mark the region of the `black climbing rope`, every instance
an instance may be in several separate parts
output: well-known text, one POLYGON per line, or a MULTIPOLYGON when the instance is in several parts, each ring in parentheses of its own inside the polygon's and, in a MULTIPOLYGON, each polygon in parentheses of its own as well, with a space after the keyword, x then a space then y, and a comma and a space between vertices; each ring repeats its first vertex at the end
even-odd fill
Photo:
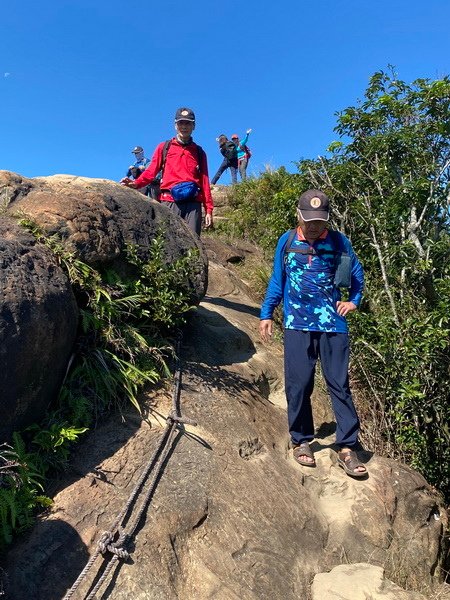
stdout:
POLYGON ((175 352, 174 386, 172 400, 172 409, 166 420, 166 425, 158 445, 130 495, 125 505, 114 521, 110 529, 102 534, 97 543, 97 548, 72 586, 62 600, 68 600, 72 598, 91 570, 98 557, 102 554, 108 562, 102 574, 97 581, 91 585, 88 594, 84 596, 84 600, 93 600, 113 568, 120 559, 126 561, 129 556, 127 547, 135 532, 143 515, 147 508, 154 492, 163 467, 171 449, 175 434, 180 424, 187 424, 196 425, 195 421, 181 415, 181 393, 182 373, 181 362, 179 357, 182 337, 181 331, 176 338, 175 352), (134 505, 143 488, 151 472, 152 476, 147 483, 146 490, 139 509, 133 520, 131 520, 134 505), (128 515, 129 521, 125 528, 122 524, 128 515))

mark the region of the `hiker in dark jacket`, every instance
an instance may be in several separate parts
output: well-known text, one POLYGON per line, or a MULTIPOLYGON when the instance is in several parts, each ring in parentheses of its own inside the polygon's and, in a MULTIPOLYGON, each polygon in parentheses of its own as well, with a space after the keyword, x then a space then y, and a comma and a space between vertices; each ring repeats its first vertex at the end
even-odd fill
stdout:
POLYGON ((224 158, 216 173, 211 181, 211 185, 215 185, 227 168, 230 169, 232 184, 237 183, 237 170, 238 166, 237 149, 236 145, 223 134, 221 134, 217 139, 220 151, 224 158))
POLYGON ((273 332, 273 311, 283 299, 284 333, 285 386, 288 407, 288 419, 294 458, 302 465, 312 467, 316 464, 310 443, 314 438, 314 428, 311 404, 316 361, 320 358, 322 371, 330 394, 336 421, 336 444, 339 448, 338 463, 349 476, 356 477, 367 477, 367 469, 359 461, 355 450, 358 443, 359 422, 349 387, 348 365, 349 361, 349 338, 346 318, 349 313, 356 310, 361 300, 364 281, 363 270, 348 239, 339 232, 326 229, 329 213, 329 199, 321 190, 308 190, 300 196, 297 210, 298 228, 284 233, 278 241, 274 261, 274 267, 261 310, 260 332, 263 340, 268 342, 273 332), (348 287, 348 300, 342 300, 340 287, 348 287))

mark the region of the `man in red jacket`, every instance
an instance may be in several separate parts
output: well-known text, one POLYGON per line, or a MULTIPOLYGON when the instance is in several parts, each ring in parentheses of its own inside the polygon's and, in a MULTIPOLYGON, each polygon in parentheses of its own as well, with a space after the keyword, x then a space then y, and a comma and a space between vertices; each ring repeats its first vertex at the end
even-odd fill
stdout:
POLYGON ((205 211, 205 226, 210 227, 213 223, 213 202, 210 189, 206 153, 192 140, 192 133, 195 127, 195 115, 191 109, 183 107, 176 111, 175 124, 176 136, 167 142, 161 142, 156 149, 149 165, 145 170, 136 180, 132 180, 127 177, 121 180, 121 184, 137 189, 149 185, 161 172, 161 179, 160 183, 161 193, 160 200, 171 210, 184 219, 191 230, 200 236, 203 204, 205 211))

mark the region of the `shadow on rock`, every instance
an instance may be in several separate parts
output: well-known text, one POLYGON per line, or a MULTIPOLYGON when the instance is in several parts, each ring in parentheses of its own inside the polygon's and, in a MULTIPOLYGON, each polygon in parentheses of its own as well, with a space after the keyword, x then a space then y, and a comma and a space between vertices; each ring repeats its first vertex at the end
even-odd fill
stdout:
POLYGON ((72 455, 66 475, 54 480, 49 481, 46 490, 48 495, 53 496, 71 484, 87 475, 91 475, 92 479, 98 479, 104 481, 108 480, 108 474, 100 465, 108 458, 114 455, 139 429, 143 418, 136 412, 129 411, 110 416, 96 428, 86 433, 77 447, 76 452, 72 455))
POLYGON ((49 520, 38 522, 30 535, 24 552, 21 544, 17 544, 9 553, 6 562, 3 566, 4 593, 1 597, 7 600, 61 600, 67 590, 77 578, 89 558, 87 550, 76 530, 63 520, 49 520))
POLYGON ((187 363, 185 366, 186 373, 189 374, 189 383, 183 384, 186 391, 204 391, 212 393, 216 391, 223 391, 231 394, 235 394, 238 399, 242 400, 245 390, 255 393, 255 387, 248 380, 237 373, 234 373, 222 368, 215 366, 210 367, 205 365, 200 365, 196 363, 187 363))
MULTIPOLYGON (((336 423, 334 422, 323 422, 319 427, 315 435, 316 440, 317 439, 324 439, 330 436, 331 435, 335 434, 336 430, 336 423)), ((324 447, 326 446, 321 446, 324 447)))
POLYGON ((211 304, 234 310, 248 314, 259 318, 260 314, 260 307, 249 306, 249 305, 231 301, 224 298, 218 297, 213 297, 205 296, 203 301, 211 304))
MULTIPOLYGON (((203 306, 199 306, 197 312, 191 316, 185 330, 182 352, 182 356, 191 361, 203 363, 213 366, 224 366, 239 363, 246 363, 257 352, 249 335, 232 324, 220 314, 203 306)), ((249 308, 243 305, 243 309, 249 308)))

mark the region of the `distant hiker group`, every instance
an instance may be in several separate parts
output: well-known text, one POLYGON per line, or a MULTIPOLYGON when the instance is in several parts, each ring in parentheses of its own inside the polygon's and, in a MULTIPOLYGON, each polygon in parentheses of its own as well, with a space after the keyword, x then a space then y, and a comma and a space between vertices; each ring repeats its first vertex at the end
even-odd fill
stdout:
POLYGON ((242 181, 246 181, 246 172, 251 153, 247 145, 248 138, 252 130, 248 129, 244 138, 240 140, 238 134, 233 134, 230 141, 225 134, 221 134, 216 141, 218 142, 220 151, 224 158, 216 173, 212 179, 210 184, 215 185, 225 171, 230 168, 231 178, 233 184, 237 183, 237 172, 239 172, 242 181))
POLYGON ((176 136, 158 145, 149 163, 141 173, 136 172, 137 178, 131 173, 121 180, 121 184, 131 188, 140 189, 150 186, 150 195, 154 195, 171 210, 185 221, 191 230, 200 236, 202 219, 202 205, 205 211, 205 226, 210 227, 213 223, 213 205, 208 174, 207 157, 202 148, 193 141, 192 134, 195 127, 195 114, 190 108, 182 107, 177 110, 175 116, 175 124, 176 136))
POLYGON ((248 139, 251 129, 247 130, 245 137, 240 141, 238 134, 233 134, 230 141, 225 135, 218 136, 219 148, 224 158, 210 185, 206 155, 202 148, 192 140, 192 133, 195 128, 195 114, 191 109, 183 107, 176 110, 175 121, 176 136, 158 145, 151 159, 145 158, 143 146, 135 146, 132 151, 136 160, 129 167, 124 178, 120 180, 120 184, 139 190, 147 196, 164 204, 184 220, 193 232, 200 236, 202 219, 202 205, 205 213, 205 227, 211 227, 213 223, 213 202, 210 187, 215 184, 226 169, 230 168, 232 183, 236 183, 238 170, 242 181, 246 180, 246 170, 251 153, 247 145, 248 139))

